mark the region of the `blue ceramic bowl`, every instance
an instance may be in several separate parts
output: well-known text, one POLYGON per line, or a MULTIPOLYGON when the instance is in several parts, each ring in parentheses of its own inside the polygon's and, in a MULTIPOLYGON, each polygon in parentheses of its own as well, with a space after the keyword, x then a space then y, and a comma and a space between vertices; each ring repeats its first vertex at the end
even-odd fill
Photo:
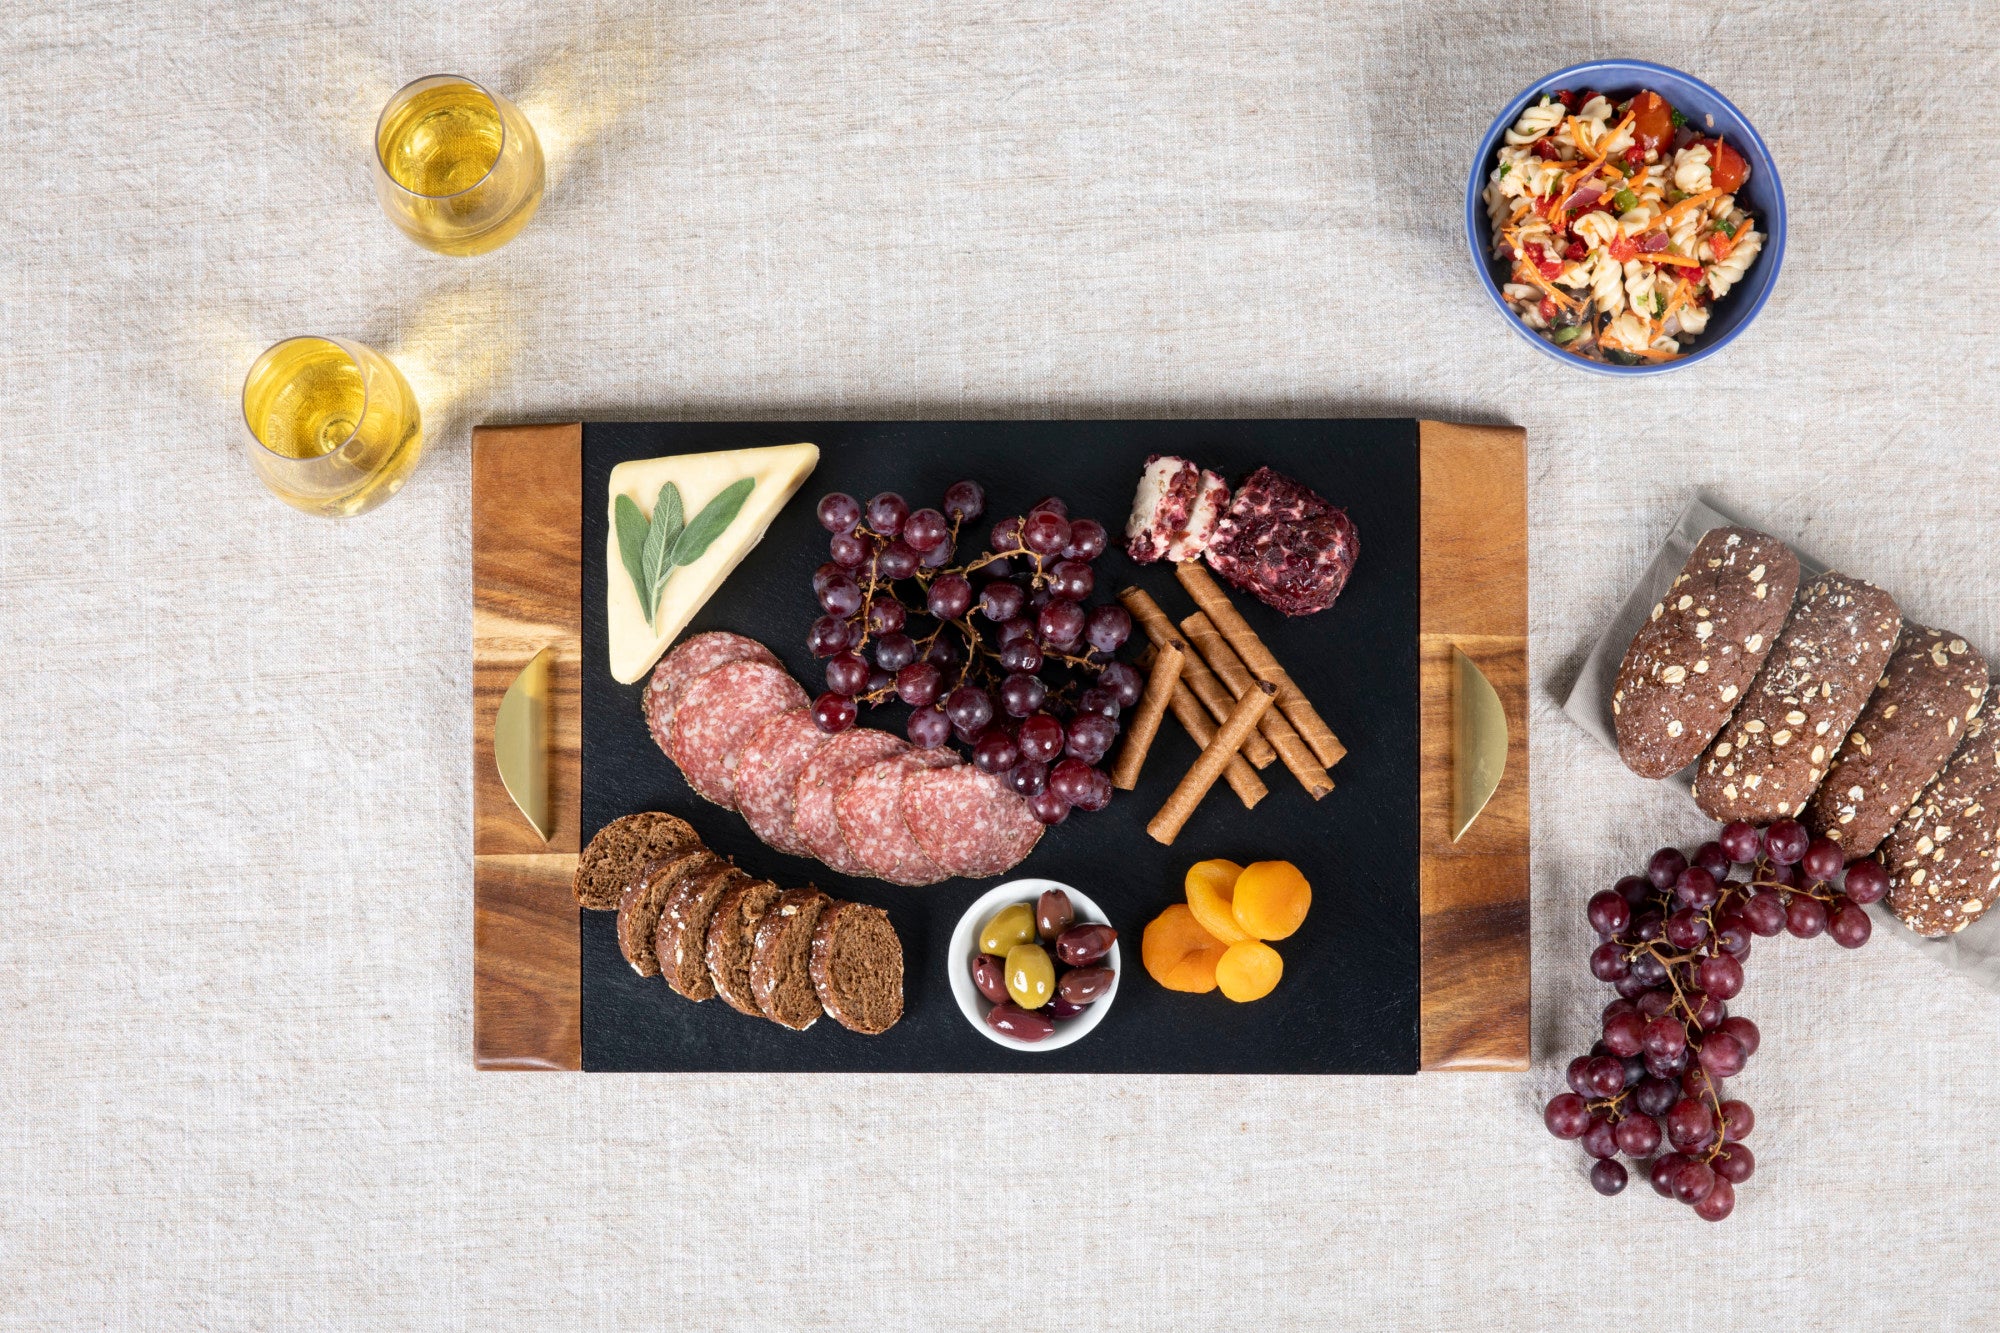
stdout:
POLYGON ((1539 351, 1571 367, 1613 376, 1639 376, 1663 373, 1691 365, 1719 352, 1747 328, 1762 310, 1776 284, 1785 251, 1787 211, 1779 176, 1766 145, 1742 113, 1714 88, 1686 74, 1651 62, 1605 59, 1571 66, 1544 77, 1512 100, 1491 125, 1478 148, 1466 192, 1465 227, 1473 261, 1487 294, 1510 328, 1539 351), (1658 93, 1704 135, 1721 135, 1746 158, 1750 175, 1736 197, 1766 235, 1764 248, 1743 279, 1714 305, 1708 327, 1687 354, 1668 361, 1627 366, 1599 362, 1571 354, 1526 327, 1508 305, 1500 291, 1510 265, 1492 258, 1492 234, 1481 194, 1505 132, 1528 105, 1544 93, 1566 88, 1577 91, 1591 88, 1622 99, 1646 88, 1658 93))

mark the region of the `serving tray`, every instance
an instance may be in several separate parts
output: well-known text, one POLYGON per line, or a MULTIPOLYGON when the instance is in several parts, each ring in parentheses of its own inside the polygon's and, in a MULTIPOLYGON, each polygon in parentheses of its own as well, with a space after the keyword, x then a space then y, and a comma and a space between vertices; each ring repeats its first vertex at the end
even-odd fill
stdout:
MULTIPOLYGON (((474 433, 475 1062, 485 1068, 1364 1072, 1522 1068, 1529 1058, 1525 486, 1521 432, 1414 422, 1226 421, 1222 422, 728 423, 481 428, 474 433), (1170 721, 1137 791, 1053 830, 1017 872, 1070 880, 1101 901, 1129 940, 1178 892, 1180 871, 1203 855, 1296 860, 1318 890, 1308 926, 1281 947, 1288 975, 1275 995, 1253 1005, 1164 992, 1143 975, 1133 946, 1115 1009, 1092 1036, 1060 1053, 1010 1053, 969 1031, 947 993, 943 945, 962 910, 991 880, 908 891, 843 877, 763 848, 736 816, 699 802, 651 744, 637 710, 638 686, 616 686, 604 666, 604 477, 625 458, 803 440, 822 447, 820 470, 691 629, 729 628, 763 639, 810 688, 818 674, 799 643, 812 609, 807 580, 823 549, 809 499, 827 489, 899 489, 919 504, 962 474, 987 483, 993 516, 1054 492, 1116 527, 1147 452, 1183 452, 1237 478, 1262 462, 1296 474, 1351 510, 1363 543, 1355 578, 1333 611, 1289 623, 1242 597, 1239 602, 1351 749, 1326 800, 1313 805, 1279 765, 1264 773, 1272 794, 1248 814, 1219 786, 1171 850, 1149 842, 1142 828, 1194 753, 1170 721), (908 1014, 887 1036, 865 1040, 827 1023, 802 1036, 673 997, 658 981, 637 979, 618 957, 609 914, 578 912, 568 889, 579 843, 610 817, 652 807, 689 817, 711 845, 781 883, 806 882, 887 906, 906 941, 908 1014), (551 728, 552 841, 545 846, 514 809, 492 765, 492 718, 512 676, 542 647, 556 648, 551 728), (1457 845, 1449 840, 1452 647, 1464 650, 1496 685, 1511 724, 1507 774, 1485 812, 1457 845)), ((1098 563, 1101 593, 1137 581, 1178 616, 1192 609, 1165 566, 1137 568, 1110 554, 1098 563)))

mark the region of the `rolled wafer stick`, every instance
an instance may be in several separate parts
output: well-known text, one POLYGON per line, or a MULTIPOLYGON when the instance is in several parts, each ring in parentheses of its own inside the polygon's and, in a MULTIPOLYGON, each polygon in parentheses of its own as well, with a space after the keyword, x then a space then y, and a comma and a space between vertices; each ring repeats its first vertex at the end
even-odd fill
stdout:
MULTIPOLYGON (((1189 653, 1183 667, 1182 682, 1210 713, 1218 725, 1226 720, 1236 700, 1195 653, 1189 653)), ((1141 589, 1131 586, 1119 594, 1120 599, 1154 645, 1179 637, 1179 633, 1157 602, 1141 589)), ((1260 734, 1253 733, 1246 741, 1242 751, 1244 758, 1257 769, 1267 768, 1277 757, 1275 750, 1260 734)))
POLYGON ((1256 676, 1278 686, 1277 707, 1292 724, 1319 761, 1328 768, 1337 765, 1347 750, 1234 606, 1225 592, 1199 564, 1191 561, 1178 564, 1175 571, 1179 581, 1256 676))
POLYGON ((1185 644, 1177 639, 1170 639, 1157 647, 1142 698, 1127 725, 1125 739, 1114 765, 1111 782, 1115 789, 1134 790, 1145 760, 1158 731, 1188 655, 1185 644))
POLYGON ((1171 845, 1204 796, 1227 767, 1227 763, 1275 700, 1276 688, 1270 682, 1259 681, 1236 705, 1227 719, 1147 827, 1148 834, 1164 845, 1171 845))
MULTIPOLYGON (((1198 747, 1206 748, 1214 737, 1215 727, 1206 710, 1184 683, 1177 683, 1170 699, 1170 708, 1178 721, 1198 747)), ((1222 774, 1246 809, 1253 809, 1268 793, 1268 788, 1239 752, 1230 759, 1222 774)), ((1156 651, 1149 648, 1139 661, 1142 667, 1149 667, 1156 651)), ((1188 665, 1194 664, 1193 654, 1188 654, 1188 665)))
MULTIPOLYGON (((1200 655, 1234 698, 1239 699, 1254 683, 1251 672, 1206 615, 1198 611, 1181 621, 1181 628, 1200 655)), ((1274 709, 1263 716, 1258 728, 1311 797, 1317 801, 1332 791, 1334 785, 1325 770, 1285 718, 1274 709)))

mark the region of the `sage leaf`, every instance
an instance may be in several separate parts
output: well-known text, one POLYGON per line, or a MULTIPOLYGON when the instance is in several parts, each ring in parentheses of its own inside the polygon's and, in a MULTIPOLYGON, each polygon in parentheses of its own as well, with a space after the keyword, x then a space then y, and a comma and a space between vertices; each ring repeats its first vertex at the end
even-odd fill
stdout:
POLYGON ((671 562, 673 566, 687 566, 697 561, 738 515, 756 483, 754 478, 745 477, 733 483, 718 494, 685 526, 674 546, 671 562))
POLYGON ((649 520, 628 495, 620 494, 614 500, 615 525, 622 561, 633 582, 646 621, 650 624, 653 618, 653 585, 646 575, 646 552, 651 536, 649 520))
POLYGON ((644 553, 644 572, 653 606, 657 608, 660 590, 672 568, 669 556, 684 527, 682 520, 683 507, 677 485, 670 481, 663 485, 656 499, 644 553))

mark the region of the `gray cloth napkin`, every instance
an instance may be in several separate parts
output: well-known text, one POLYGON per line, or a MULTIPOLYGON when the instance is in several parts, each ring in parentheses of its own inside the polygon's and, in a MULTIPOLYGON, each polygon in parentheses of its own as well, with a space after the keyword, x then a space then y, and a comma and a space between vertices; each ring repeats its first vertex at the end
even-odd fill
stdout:
MULTIPOLYGON (((1719 526, 1745 526, 1697 494, 1685 507, 1645 573, 1595 645, 1564 704, 1564 712, 1616 758, 1617 746, 1609 699, 1628 644, 1705 533, 1719 526)), ((1994 911, 1961 932, 1938 939, 1927 939, 1907 929, 1882 902, 1868 907, 1880 931, 1923 953, 1930 960, 1963 975, 2000 994, 2000 911, 1994 911)), ((1803 580, 1820 574, 1827 568, 1794 543, 1790 543, 1800 562, 1803 580)), ((1691 793, 1695 766, 1665 780, 1691 793)))

